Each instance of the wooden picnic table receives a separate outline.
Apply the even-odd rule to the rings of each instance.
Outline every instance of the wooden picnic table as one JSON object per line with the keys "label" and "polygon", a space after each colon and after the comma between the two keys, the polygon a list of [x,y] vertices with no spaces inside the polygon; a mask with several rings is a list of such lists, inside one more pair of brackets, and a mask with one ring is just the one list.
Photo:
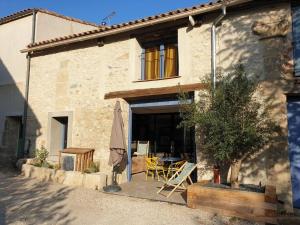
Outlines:
{"label": "wooden picnic table", "polygon": [[75,168],[74,169],[75,171],[79,171],[83,172],[90,166],[93,161],[93,155],[95,150],[90,148],[67,148],[60,151],[59,152],[59,169],[61,165],[61,155],[62,153],[71,154],[75,154],[76,156]]}

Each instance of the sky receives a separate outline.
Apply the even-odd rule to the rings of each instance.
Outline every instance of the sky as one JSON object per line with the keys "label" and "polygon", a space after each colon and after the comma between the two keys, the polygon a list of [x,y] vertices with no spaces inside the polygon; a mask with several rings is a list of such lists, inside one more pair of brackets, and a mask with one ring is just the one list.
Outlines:
{"label": "sky", "polygon": [[104,18],[113,12],[117,13],[111,18],[110,25],[115,24],[145,17],[165,12],[179,8],[184,8],[207,2],[209,0],[0,0],[0,18],[28,8],[43,8],[68,16],[95,23],[100,24]]}

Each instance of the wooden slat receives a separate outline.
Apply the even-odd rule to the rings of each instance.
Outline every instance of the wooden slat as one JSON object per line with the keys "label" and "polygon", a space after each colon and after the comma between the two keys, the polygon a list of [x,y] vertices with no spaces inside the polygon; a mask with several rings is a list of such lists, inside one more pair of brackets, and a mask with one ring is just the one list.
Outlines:
{"label": "wooden slat", "polygon": [[76,154],[76,160],[75,171],[79,171],[80,157],[80,155]]}
{"label": "wooden slat", "polygon": [[90,152],[88,152],[87,155],[87,168],[91,167],[90,166]]}
{"label": "wooden slat", "polygon": [[201,205],[202,206],[197,206],[196,208],[213,213],[231,217],[236,217],[244,219],[251,221],[255,221],[260,222],[272,224],[278,224],[277,219],[277,217],[261,216],[257,216],[252,214],[246,213],[242,213],[239,211],[233,211],[230,209],[224,208],[222,209],[214,207]]}
{"label": "wooden slat", "polygon": [[78,167],[78,171],[80,171],[82,166],[82,161],[81,157],[82,159],[82,154],[78,154],[79,162]]}
{"label": "wooden slat", "polygon": [[76,156],[76,161],[74,170],[76,171],[80,171],[82,172],[91,165],[91,162],[93,162],[93,155],[95,150],[90,148],[65,148],[61,153],[75,154]]}
{"label": "wooden slat", "polygon": [[85,169],[85,154],[82,154],[81,158],[82,156],[82,164],[81,171],[82,173]]}
{"label": "wooden slat", "polygon": [[230,199],[245,202],[251,203],[264,202],[265,198],[264,194],[260,193],[244,191],[228,189],[217,188],[205,187],[199,184],[194,184],[190,186],[188,191],[191,197],[194,195],[199,196],[208,196],[215,200],[222,199]]}
{"label": "wooden slat", "polygon": [[273,201],[274,197],[274,191],[276,193],[276,188],[268,186],[266,188],[266,193],[258,193],[246,191],[227,189],[208,187],[206,187],[199,183],[195,183],[197,184],[190,185],[187,190],[187,206],[191,208],[208,208],[222,214],[232,216],[236,216],[241,218],[264,222],[276,221],[277,211],[277,207],[276,202]]}
{"label": "wooden slat", "polygon": [[257,208],[261,211],[267,210],[271,210],[276,211],[277,209],[277,205],[272,203],[268,203],[263,201],[259,201],[251,203],[249,202],[243,201],[243,199],[238,199],[235,197],[223,197],[223,198],[212,196],[213,195],[207,196],[199,195],[195,195],[193,196],[189,197],[188,202],[194,204],[205,205],[210,206],[212,204],[217,203],[220,208],[224,208],[224,206],[226,206],[225,208],[229,207],[229,206],[237,209],[248,208],[246,209],[253,207],[253,208]]}
{"label": "wooden slat", "polygon": [[94,151],[94,149],[88,148],[65,148],[67,149],[63,149],[62,153],[77,154],[82,154],[92,151]]}
{"label": "wooden slat", "polygon": [[86,170],[89,166],[89,152],[85,154],[85,168]]}
{"label": "wooden slat", "polygon": [[59,155],[58,164],[58,168],[61,169],[61,151],[59,151]]}
{"label": "wooden slat", "polygon": [[175,94],[181,92],[179,91],[188,92],[204,89],[207,88],[207,85],[203,83],[193,83],[195,84],[190,84],[180,85],[165,87],[156,88],[140,89],[121,91],[119,91],[106,93],[104,97],[105,99],[120,98],[128,99],[133,98],[148,96],[164,95],[171,94]]}
{"label": "wooden slat", "polygon": [[271,203],[275,203],[276,205],[277,201],[276,188],[275,186],[267,185],[265,189],[265,201]]}

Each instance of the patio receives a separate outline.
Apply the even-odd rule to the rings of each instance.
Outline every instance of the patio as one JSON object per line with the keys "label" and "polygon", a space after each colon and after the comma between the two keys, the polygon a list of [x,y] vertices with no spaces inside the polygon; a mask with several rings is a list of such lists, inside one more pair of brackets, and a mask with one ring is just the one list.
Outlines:
{"label": "patio", "polygon": [[131,182],[124,183],[120,185],[122,189],[120,192],[112,193],[111,194],[119,195],[123,196],[132,197],[143,199],[149,199],[149,200],[165,202],[182,205],[186,205],[186,191],[178,190],[179,191],[176,190],[168,199],[166,196],[169,192],[167,189],[165,192],[165,190],[160,193],[162,194],[157,194],[157,192],[162,185],[162,181],[157,181],[157,179],[152,179],[150,176],[146,181],[144,173],[140,173],[132,176],[132,178]]}
{"label": "patio", "polygon": [[[0,225],[9,224],[20,224],[24,225],[37,224],[65,224],[80,225],[84,224],[95,225],[101,224],[146,225],[178,224],[193,225],[197,224],[218,225],[229,223],[230,218],[201,210],[193,210],[181,205],[131,198],[125,196],[109,195],[92,190],[78,187],[69,187],[60,184],[47,182],[41,182],[36,179],[25,178],[14,172],[3,171],[0,164]],[[256,225],[257,223],[240,220],[233,225]],[[285,223],[290,225],[292,223]]]}

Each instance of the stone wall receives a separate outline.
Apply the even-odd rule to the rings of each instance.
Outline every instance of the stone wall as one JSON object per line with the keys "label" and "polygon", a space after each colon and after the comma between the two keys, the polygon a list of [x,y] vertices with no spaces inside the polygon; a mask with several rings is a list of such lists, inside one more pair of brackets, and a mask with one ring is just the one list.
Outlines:
{"label": "stone wall", "polygon": [[[100,170],[107,174],[111,174],[111,167],[107,166],[109,154],[109,143],[113,114],[114,105],[117,99],[109,100],[104,100],[104,94],[109,92],[126,90],[173,86],[179,83],[184,84],[190,84],[198,82],[205,76],[210,73],[210,31],[211,23],[217,14],[203,17],[203,24],[190,30],[186,27],[180,28],[178,32],[179,62],[179,78],[146,82],[136,82],[140,76],[140,58],[141,48],[136,39],[125,35],[112,38],[106,38],[105,45],[101,47],[95,46],[81,47],[37,56],[32,59],[32,66],[29,102],[32,109],[31,117],[28,122],[28,137],[37,146],[49,144],[48,133],[48,113],[69,111],[73,112],[72,145],[76,147],[84,147],[95,148],[95,159],[100,160]],[[290,6],[286,2],[253,9],[230,12],[218,29],[217,46],[217,59],[218,69],[226,73],[230,71],[237,62],[242,61],[250,75],[258,77],[262,82],[260,96],[273,106],[272,114],[282,127],[283,134],[280,139],[244,164],[242,169],[241,180],[246,183],[263,184],[269,183],[276,186],[280,199],[291,204],[291,191],[287,143],[286,101],[284,93],[291,88],[290,72],[284,73],[282,66],[285,62],[281,60],[291,42],[290,37],[291,29],[282,36],[275,36],[263,39],[253,31],[252,26],[258,21],[263,21],[272,26],[284,18],[290,21]],[[120,98],[122,104],[123,116],[126,132],[128,127],[128,103]],[[198,169],[199,179],[212,176],[205,171],[211,171],[210,167],[203,162],[201,168]],[[197,148],[197,159],[202,162],[201,149]],[[36,128],[36,124],[41,124],[40,128]],[[124,173],[123,181],[127,180]]]}
{"label": "stone wall", "polygon": [[102,190],[108,183],[107,175],[101,172],[88,174],[75,171],[68,171],[58,170],[40,167],[36,167],[32,165],[28,164],[22,164],[22,175],[28,178],[33,178],[37,179],[41,181],[52,182],[66,185],[70,186],[81,187],[97,190]]}
{"label": "stone wall", "polygon": [[[100,162],[101,171],[111,174],[111,168],[108,164],[110,135],[112,123],[115,100],[104,100],[106,78],[109,83],[111,78],[126,70],[128,66],[128,55],[122,58],[123,62],[119,65],[124,65],[121,70],[118,65],[105,65],[108,56],[112,62],[116,62],[120,56],[127,52],[129,47],[128,42],[119,42],[115,49],[110,47],[111,55],[107,56],[103,48],[95,47],[87,48],[34,58],[32,62],[32,68],[31,87],[29,99],[30,106],[33,110],[33,115],[29,115],[27,135],[37,147],[44,145],[49,148],[48,131],[48,114],[55,112],[73,112],[72,130],[70,131],[72,136],[72,146],[79,147],[95,148],[95,153],[94,158]],[[128,120],[128,105],[124,100],[120,99],[123,112],[123,117],[124,121]],[[35,126],[35,124],[42,124],[40,129]],[[125,122],[125,129],[127,132],[127,123]],[[108,71],[109,77],[105,72]],[[122,84],[117,82],[116,85]]]}
{"label": "stone wall", "polygon": [[[26,54],[21,53],[20,50],[24,49],[31,42],[32,34],[32,25],[33,19],[31,14],[27,16],[18,18],[9,22],[0,25],[0,35],[1,39],[0,46],[1,51],[0,52],[0,160],[5,161],[6,159],[4,151],[8,151],[6,146],[2,146],[2,138],[5,133],[4,128],[6,117],[11,116],[22,116],[24,108],[25,84],[26,79],[27,63]],[[94,29],[96,28],[89,25],[67,20],[59,17],[39,12],[37,12],[35,38],[36,42],[60,36],[67,35]],[[37,136],[40,124],[33,124],[37,128],[33,131]],[[14,134],[12,142],[17,144],[18,140],[18,136]],[[34,149],[36,145],[34,143],[26,143]],[[37,122],[37,119],[33,118],[33,113],[31,112],[31,120]],[[18,128],[13,132],[18,134]],[[11,154],[16,155],[15,151]],[[29,107],[28,111],[32,111]]]}
{"label": "stone wall", "polygon": [[[276,186],[279,199],[287,203],[285,207],[289,210],[291,209],[291,201],[292,196],[291,191],[290,168],[288,156],[287,129],[286,93],[295,93],[296,88],[294,86],[291,65],[292,54],[291,49],[291,13],[289,4],[283,3],[246,11],[232,12],[227,15],[221,26],[217,28],[217,62],[218,70],[226,74],[231,71],[234,65],[240,62],[243,63],[248,74],[252,77],[262,80],[257,95],[266,106],[270,107],[272,119],[280,125],[281,129],[281,137],[277,139],[270,145],[243,163],[240,179],[243,183],[268,184]],[[193,49],[189,68],[192,70],[191,74],[198,74],[202,77],[210,72],[210,56],[210,45],[209,41],[203,42],[199,40],[209,40],[210,34],[210,24],[205,24],[197,30],[190,32],[188,36]],[[198,171],[199,179],[206,179],[212,176],[212,172],[211,165],[207,165],[202,159],[201,150],[198,146],[198,152],[197,156],[201,163]],[[253,29],[257,22],[260,29],[265,29],[263,34],[259,34]],[[206,66],[204,68],[195,66],[200,63]],[[261,21],[267,26],[262,28]],[[202,169],[207,167],[208,172]]]}

